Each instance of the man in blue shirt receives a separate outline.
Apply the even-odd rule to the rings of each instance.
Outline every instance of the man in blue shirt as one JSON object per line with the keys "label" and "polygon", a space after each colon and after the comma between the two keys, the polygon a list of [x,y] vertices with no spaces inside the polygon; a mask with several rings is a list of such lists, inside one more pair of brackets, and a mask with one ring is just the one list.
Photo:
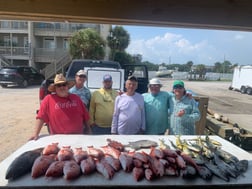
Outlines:
{"label": "man in blue shirt", "polygon": [[90,101],[91,97],[91,93],[89,89],[86,87],[84,85],[87,78],[86,74],[84,70],[80,70],[76,73],[75,78],[75,85],[71,88],[69,89],[69,93],[75,94],[79,96],[87,109],[89,109]]}
{"label": "man in blue shirt", "polygon": [[170,119],[170,127],[169,134],[174,135],[195,135],[195,122],[199,120],[200,118],[200,112],[198,108],[198,106],[195,100],[187,95],[186,96],[186,91],[184,86],[184,82],[180,80],[175,80],[173,84],[173,91],[174,95],[171,99],[170,104],[170,114],[171,112]]}
{"label": "man in blue shirt", "polygon": [[160,91],[162,85],[159,79],[155,78],[154,78],[149,81],[149,87],[150,93],[147,93],[143,94],[145,107],[146,123],[146,129],[145,134],[154,135],[160,135],[164,134],[169,127],[168,115],[169,103],[171,97],[169,93],[164,91]]}

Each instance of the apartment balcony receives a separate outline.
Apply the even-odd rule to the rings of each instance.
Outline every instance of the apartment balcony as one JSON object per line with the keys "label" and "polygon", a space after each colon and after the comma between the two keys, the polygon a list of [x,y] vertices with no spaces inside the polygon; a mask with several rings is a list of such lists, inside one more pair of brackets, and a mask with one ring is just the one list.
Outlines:
{"label": "apartment balcony", "polygon": [[29,48],[24,47],[20,47],[0,46],[0,54],[6,58],[8,59],[25,60],[29,60],[30,57],[30,53]]}
{"label": "apartment balcony", "polygon": [[35,62],[39,62],[50,63],[54,62],[66,54],[69,54],[68,50],[64,49],[55,48],[51,49],[47,48],[35,48],[34,51],[34,58]]}
{"label": "apartment balcony", "polygon": [[13,21],[0,21],[0,33],[23,33],[27,34],[28,32],[28,22],[24,22],[20,21],[17,22]]}
{"label": "apartment balcony", "polygon": [[69,24],[59,23],[41,23],[38,23],[34,24],[34,35],[37,36],[53,36],[66,37],[70,37],[74,34],[73,33],[81,29],[88,28],[93,28],[99,31],[99,25],[89,24],[87,24],[79,26]]}

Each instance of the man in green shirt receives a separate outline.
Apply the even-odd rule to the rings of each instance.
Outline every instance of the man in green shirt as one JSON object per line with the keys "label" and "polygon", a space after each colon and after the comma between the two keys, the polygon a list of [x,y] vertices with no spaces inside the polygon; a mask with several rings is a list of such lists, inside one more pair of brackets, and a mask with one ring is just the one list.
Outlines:
{"label": "man in green shirt", "polygon": [[89,111],[90,117],[90,124],[92,131],[93,134],[111,134],[111,128],[112,118],[114,110],[114,105],[115,99],[118,94],[118,92],[112,89],[112,83],[113,85],[112,76],[108,74],[105,74],[103,78],[103,87],[98,90],[93,92],[90,103],[90,107]]}
{"label": "man in green shirt", "polygon": [[150,93],[147,93],[143,94],[145,107],[146,127],[145,134],[154,135],[163,135],[169,127],[168,115],[169,103],[171,96],[168,92],[162,91],[160,91],[162,85],[159,79],[155,78],[154,78],[149,81],[149,87]]}

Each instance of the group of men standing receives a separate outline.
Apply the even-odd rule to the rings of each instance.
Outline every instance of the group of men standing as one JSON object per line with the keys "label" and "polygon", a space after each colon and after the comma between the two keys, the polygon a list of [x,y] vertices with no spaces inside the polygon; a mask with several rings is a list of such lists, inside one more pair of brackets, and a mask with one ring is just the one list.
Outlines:
{"label": "group of men standing", "polygon": [[149,81],[149,93],[141,94],[137,93],[138,81],[135,76],[129,76],[125,84],[126,91],[123,93],[115,91],[112,87],[113,83],[112,76],[107,74],[103,76],[103,85],[100,89],[95,91],[91,94],[88,88],[84,85],[88,77],[83,69],[76,73],[75,80],[75,84],[67,81],[62,74],[56,74],[54,81],[48,89],[53,93],[46,96],[42,103],[36,119],[37,119],[34,133],[30,139],[38,139],[40,131],[45,122],[49,126],[50,134],[122,134],[140,134],[161,135],[168,131],[171,134],[179,134],[188,135],[195,134],[195,122],[200,119],[200,114],[196,103],[192,97],[186,93],[183,81],[174,81],[172,92],[161,91],[162,84],[159,79],[154,78]]}

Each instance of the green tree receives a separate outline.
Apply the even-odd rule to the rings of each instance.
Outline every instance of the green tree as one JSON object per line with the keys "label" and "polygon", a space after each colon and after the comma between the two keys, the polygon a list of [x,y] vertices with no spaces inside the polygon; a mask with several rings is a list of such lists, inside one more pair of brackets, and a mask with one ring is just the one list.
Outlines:
{"label": "green tree", "polygon": [[189,71],[187,72],[191,71],[192,65],[193,67],[193,62],[192,61],[188,61],[186,64],[186,71]]}
{"label": "green tree", "polygon": [[105,50],[104,50],[106,42],[102,38],[96,30],[89,28],[88,29],[84,29],[80,30],[73,35],[70,40],[70,54],[71,54],[73,58],[94,59],[96,60],[103,59],[105,55]]}
{"label": "green tree", "polygon": [[199,75],[199,78],[202,79],[203,79],[203,77],[206,73],[206,68],[204,64],[200,64],[196,66],[196,70]]}
{"label": "green tree", "polygon": [[107,43],[109,47],[111,50],[110,55],[110,59],[114,60],[117,52],[121,52],[125,51],[125,50],[128,46],[130,42],[130,36],[128,32],[121,26],[115,26],[115,27],[110,29],[109,33],[110,33],[108,37],[107,38]]}

